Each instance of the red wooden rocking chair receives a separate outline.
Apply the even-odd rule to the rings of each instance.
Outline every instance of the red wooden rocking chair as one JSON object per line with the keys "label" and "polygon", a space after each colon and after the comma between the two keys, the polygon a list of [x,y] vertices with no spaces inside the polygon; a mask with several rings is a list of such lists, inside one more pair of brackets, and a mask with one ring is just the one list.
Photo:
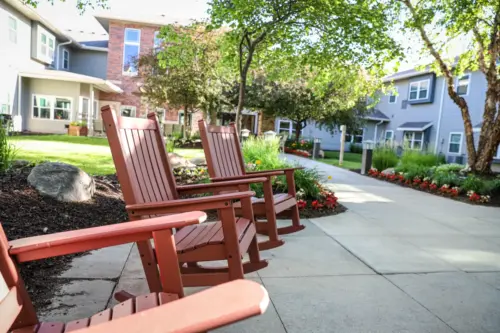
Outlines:
{"label": "red wooden rocking chair", "polygon": [[[0,333],[12,332],[19,333],[60,333],[78,330],[83,333],[98,333],[121,332],[133,333],[152,332],[199,332],[223,326],[264,312],[268,304],[268,295],[264,288],[252,281],[238,280],[218,286],[182,299],[182,286],[175,248],[172,239],[172,229],[201,222],[207,216],[201,212],[193,212],[139,221],[39,236],[16,240],[9,243],[0,223]],[[165,292],[153,293],[128,300],[93,316],[65,323],[59,322],[39,322],[34,308],[14,262],[24,262],[85,251],[137,241],[148,241],[152,238],[159,249],[160,273]]]}
{"label": "red wooden rocking chair", "polygon": [[[175,179],[169,163],[162,134],[155,113],[150,113],[147,119],[117,117],[108,105],[102,108],[102,116],[116,169],[121,186],[128,213],[131,220],[138,220],[145,217],[197,210],[218,210],[220,221],[184,227],[174,235],[179,261],[181,265],[182,278],[184,286],[205,286],[214,285],[237,279],[242,279],[244,274],[267,267],[268,263],[260,258],[250,199],[255,192],[247,191],[250,183],[261,182],[266,179],[257,178],[210,184],[176,186]],[[154,251],[149,241],[137,242],[150,291],[154,292],[160,289],[156,259],[159,249]],[[206,193],[232,190],[234,193],[186,199],[179,199],[180,194]],[[219,268],[207,268],[200,266],[197,262],[227,260],[227,267]],[[241,207],[242,217],[236,219],[232,200],[239,200],[243,203]],[[125,293],[118,293],[114,296],[120,301],[130,296]],[[242,256],[248,252],[250,261],[243,263]]]}
{"label": "red wooden rocking chair", "polygon": [[[284,241],[279,239],[278,235],[287,234],[302,230],[306,227],[300,224],[300,219],[296,199],[296,194],[294,176],[294,171],[301,168],[292,168],[277,170],[246,172],[237,131],[233,123],[228,127],[209,125],[204,121],[200,119],[199,128],[209,172],[211,179],[215,183],[219,182],[249,179],[256,177],[263,177],[267,179],[263,182],[264,198],[252,198],[254,216],[256,221],[257,232],[268,235],[270,240],[259,243],[259,249],[263,250],[283,245]],[[278,194],[273,194],[271,177],[285,174],[288,186],[288,193]],[[293,225],[279,228],[277,227],[276,216],[280,214],[290,214]],[[240,204],[236,204],[235,208],[237,215],[241,214]],[[259,222],[256,218],[266,218],[267,222]]]}

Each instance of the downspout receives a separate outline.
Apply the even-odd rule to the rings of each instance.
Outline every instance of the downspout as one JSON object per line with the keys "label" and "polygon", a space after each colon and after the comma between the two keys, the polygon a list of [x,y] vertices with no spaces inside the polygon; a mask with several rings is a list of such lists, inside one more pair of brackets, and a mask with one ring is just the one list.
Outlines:
{"label": "downspout", "polygon": [[56,48],[57,55],[56,62],[56,70],[59,70],[59,66],[60,50],[60,46],[64,46],[73,43],[73,41],[70,37],[69,40],[69,41],[62,43],[58,44]]}
{"label": "downspout", "polygon": [[434,153],[437,154],[437,151],[439,142],[439,138],[441,123],[443,109],[444,101],[444,96],[446,83],[444,77],[443,79],[442,89],[441,96],[440,105],[438,119],[436,137],[435,142]]}
{"label": "downspout", "polygon": [[377,136],[378,126],[382,124],[384,122],[382,119],[381,121],[376,124],[375,123],[374,139],[375,145],[377,142]]}

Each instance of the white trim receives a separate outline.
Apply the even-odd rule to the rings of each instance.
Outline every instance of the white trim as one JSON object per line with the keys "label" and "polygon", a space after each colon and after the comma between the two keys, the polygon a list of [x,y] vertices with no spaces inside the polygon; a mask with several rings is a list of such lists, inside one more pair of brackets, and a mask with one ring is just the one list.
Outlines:
{"label": "white trim", "polygon": [[[54,60],[55,55],[56,51],[56,39],[54,35],[50,33],[40,25],[38,25],[37,30],[37,57],[51,64]],[[49,54],[50,48],[50,41],[51,39],[53,41],[52,56],[51,58]],[[43,33],[46,37],[46,44],[42,44],[41,38]],[[42,45],[46,45],[46,54],[42,53]]]}
{"label": "white trim", "polygon": [[[470,72],[466,72],[468,73],[464,73],[460,76],[456,78],[456,91],[459,96],[468,96],[470,91],[471,80],[472,76]],[[462,77],[465,77],[463,76],[468,76],[467,83],[467,90],[465,94],[459,94],[458,92],[459,86],[459,82]]]}
{"label": "white trim", "polygon": [[[415,141],[421,142],[420,143],[420,148],[417,150],[423,150],[423,146],[425,141],[425,133],[422,131],[406,131],[412,133],[410,141],[410,149],[415,150],[414,145]],[[415,140],[415,133],[421,133],[422,135],[421,140]],[[406,138],[404,134],[403,136],[403,143]]]}
{"label": "white trim", "polygon": [[[63,96],[55,95],[48,95],[32,93],[31,98],[31,119],[41,120],[69,122],[72,121],[74,108],[74,101],[72,97]],[[50,108],[49,106],[50,118],[35,117],[34,114],[34,98],[43,98],[50,101]],[[55,107],[57,98],[70,100],[71,106],[69,110],[69,119],[55,119]],[[36,106],[39,110],[39,116],[41,107],[40,106]],[[45,109],[48,107],[42,107]]]}
{"label": "white trim", "polygon": [[136,106],[128,105],[120,105],[120,116],[124,117],[123,116],[123,112],[122,109],[125,108],[130,108],[134,111],[131,112],[134,114],[129,117],[133,118],[137,117],[137,111],[136,113],[137,109]]}
{"label": "white trim", "polygon": [[436,136],[435,140],[434,153],[437,154],[438,149],[438,145],[440,137],[441,125],[443,110],[444,101],[445,87],[447,86],[445,81],[443,78],[442,82],[441,97],[438,116],[438,121],[436,131]]}
{"label": "white trim", "polygon": [[[431,87],[430,86],[430,79],[423,79],[425,80],[421,80],[410,82],[409,84],[408,97],[408,101],[416,101],[428,99],[429,97]],[[427,82],[427,87],[426,96],[422,98],[419,97],[421,88],[421,86],[423,82]],[[415,99],[411,99],[411,89],[412,85],[414,85],[417,84],[417,96]]]}
{"label": "white trim", "polygon": [[497,149],[497,153],[495,157],[493,158],[496,159],[500,159],[500,144],[499,147]]}
{"label": "white trim", "polygon": [[[362,131],[361,135],[357,134],[352,134],[346,130],[345,135],[346,136],[350,136],[350,140],[348,141],[346,140],[345,142],[353,144],[353,143],[358,144],[363,143],[364,139],[364,133],[365,129],[364,127],[362,128],[357,129]],[[359,143],[354,142],[354,138],[361,136],[361,142]]]}
{"label": "white trim", "polygon": [[[161,39],[160,39],[157,37],[160,33],[160,31],[156,31],[154,32],[153,41],[153,49],[156,50],[160,48],[161,46]],[[159,40],[160,44],[156,44],[156,41]]]}
{"label": "white trim", "polygon": [[384,142],[387,142],[388,138],[387,140],[387,133],[391,133],[390,142],[392,143],[394,140],[394,130],[386,130],[384,133]]}
{"label": "white trim", "polygon": [[[447,153],[449,154],[460,155],[462,152],[463,133],[464,132],[450,132],[449,135],[448,146]],[[452,135],[460,135],[459,149],[459,151],[457,152],[451,152],[450,150],[450,146],[452,143],[451,140]],[[453,143],[453,144],[457,144],[458,143]]]}
{"label": "white trim", "polygon": [[[63,49],[62,54],[62,68],[65,70],[69,70],[70,64],[70,54],[68,50],[67,49]],[[65,60],[65,54],[67,54],[67,61],[68,65],[66,68],[64,64]]]}
{"label": "white trim", "polygon": [[424,131],[430,127],[431,127],[433,123],[431,121],[430,123],[426,125],[423,127],[419,128],[415,128],[399,127],[398,126],[397,131],[415,131],[417,132]]}
{"label": "white trim", "polygon": [[[398,95],[399,95],[398,93],[398,89],[397,87],[393,87],[396,89],[390,91],[389,95],[388,96],[388,104],[395,104],[397,103]],[[393,97],[394,95],[395,99],[394,102],[391,102],[391,97]],[[397,92],[396,93],[396,94],[393,93]]]}
{"label": "white trim", "polygon": [[[88,116],[91,111],[91,107],[90,98],[85,96],[80,96],[79,99],[79,106],[76,119],[74,120],[79,121],[85,121],[88,125]],[[83,101],[85,98],[88,102],[87,119],[83,119],[82,117],[83,113]]]}
{"label": "white trim", "polygon": [[[8,15],[7,26],[8,24],[8,34],[9,34],[8,38],[9,42],[13,43],[14,44],[18,44],[18,26],[19,21],[16,17],[12,15]],[[15,41],[13,41],[9,38],[11,37],[10,35],[11,31],[15,32]],[[15,23],[15,29],[12,29],[10,26],[10,19],[12,19]]]}
{"label": "white trim", "polygon": [[[124,71],[125,63],[125,50],[127,45],[137,46],[138,48],[137,56],[141,55],[140,54],[140,49],[141,31],[140,29],[130,28],[125,28],[124,30],[124,34],[123,38],[124,42],[123,41],[122,62],[122,75],[131,76],[137,76],[138,72],[137,67],[135,72],[128,72]],[[138,42],[134,42],[126,41],[126,37],[127,33],[128,30],[133,31],[137,31],[138,33]]]}

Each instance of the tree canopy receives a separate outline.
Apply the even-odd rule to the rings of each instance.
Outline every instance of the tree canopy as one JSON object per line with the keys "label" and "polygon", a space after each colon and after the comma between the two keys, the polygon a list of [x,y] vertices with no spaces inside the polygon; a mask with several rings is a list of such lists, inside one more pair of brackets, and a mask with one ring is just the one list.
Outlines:
{"label": "tree canopy", "polygon": [[[416,32],[421,38],[425,47],[423,51],[434,58],[433,68],[445,78],[448,94],[461,111],[464,126],[468,156],[468,163],[471,170],[481,173],[490,173],[491,163],[500,142],[500,114],[498,109],[500,100],[500,85],[498,61],[500,50],[500,2],[496,0],[481,0],[477,1],[459,0],[422,0],[417,2],[408,0],[396,0],[405,11],[406,19],[404,23],[407,30]],[[458,94],[455,85],[455,79],[466,70],[477,70],[478,68],[485,76],[487,84],[486,94],[481,131],[476,149],[472,121],[467,100]],[[467,51],[455,58],[446,58],[447,46],[460,39],[472,41]],[[435,34],[439,30],[442,34]]]}

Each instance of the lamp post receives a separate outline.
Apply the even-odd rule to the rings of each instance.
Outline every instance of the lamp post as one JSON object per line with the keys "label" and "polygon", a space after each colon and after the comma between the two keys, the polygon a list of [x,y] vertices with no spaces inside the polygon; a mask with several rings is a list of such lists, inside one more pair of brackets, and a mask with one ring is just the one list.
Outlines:
{"label": "lamp post", "polygon": [[319,154],[321,147],[320,148],[321,143],[321,139],[319,138],[314,138],[313,143],[313,153],[312,155],[313,159],[317,159],[319,156]]}
{"label": "lamp post", "polygon": [[374,142],[370,140],[367,140],[363,142],[362,162],[361,169],[361,174],[367,174],[371,167],[372,163],[373,150],[375,146]]}
{"label": "lamp post", "polygon": [[275,138],[277,133],[273,131],[269,130],[271,131],[264,132],[264,138],[266,139],[270,139]]}
{"label": "lamp post", "polygon": [[251,131],[247,129],[243,129],[242,131],[241,129],[241,136],[242,140],[241,140],[242,142],[248,139],[249,135]]}

